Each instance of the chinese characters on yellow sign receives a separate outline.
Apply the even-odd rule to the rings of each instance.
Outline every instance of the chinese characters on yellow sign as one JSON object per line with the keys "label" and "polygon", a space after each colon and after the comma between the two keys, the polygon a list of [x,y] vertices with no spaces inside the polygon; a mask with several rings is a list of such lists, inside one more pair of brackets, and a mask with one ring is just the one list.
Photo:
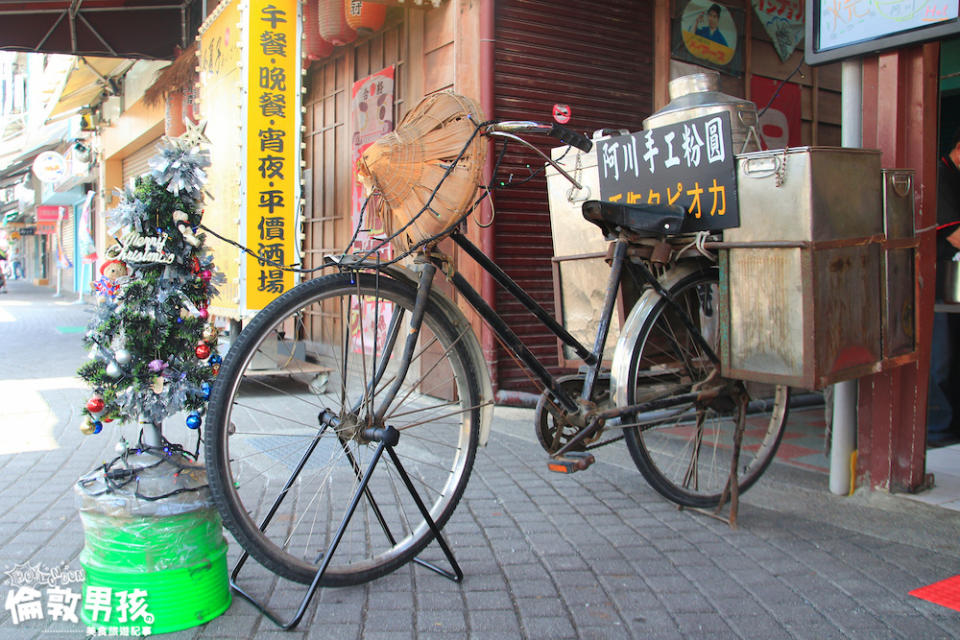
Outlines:
{"label": "chinese characters on yellow sign", "polygon": [[294,273],[279,268],[297,262],[296,249],[297,189],[299,184],[298,145],[299,97],[297,31],[297,0],[275,0],[268,2],[252,0],[249,13],[249,49],[246,160],[247,196],[246,245],[267,263],[248,258],[246,273],[246,308],[260,309],[294,285]]}
{"label": "chinese characters on yellow sign", "polygon": [[298,224],[300,172],[300,70],[299,3],[295,0],[234,0],[220,3],[201,28],[199,50],[201,117],[206,121],[212,162],[207,189],[213,197],[206,202],[203,222],[213,230],[250,248],[263,262],[219,242],[212,245],[218,264],[228,279],[210,310],[219,315],[238,318],[261,309],[296,283],[293,272],[279,268],[298,263]]}
{"label": "chinese characters on yellow sign", "polygon": [[635,204],[679,205],[687,210],[683,231],[715,230],[739,226],[739,209],[736,190],[736,168],[732,145],[729,112],[697,118],[649,130],[602,140],[597,143],[601,197],[605,200]]}

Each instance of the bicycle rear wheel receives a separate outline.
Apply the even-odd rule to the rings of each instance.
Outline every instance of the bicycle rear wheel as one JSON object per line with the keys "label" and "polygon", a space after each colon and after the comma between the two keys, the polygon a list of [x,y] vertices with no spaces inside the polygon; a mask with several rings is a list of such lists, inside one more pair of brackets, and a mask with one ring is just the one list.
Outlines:
{"label": "bicycle rear wheel", "polygon": [[[406,282],[365,272],[330,275],[299,285],[261,311],[241,333],[227,355],[211,397],[205,445],[211,491],[228,529],[248,553],[278,575],[301,582],[312,581],[378,443],[365,440],[363,428],[391,426],[401,432],[396,451],[433,519],[442,527],[455,509],[472,469],[478,439],[480,404],[477,367],[456,328],[441,312],[428,305],[407,375],[390,406],[382,407],[387,389],[398,379],[397,365],[408,335],[417,288]],[[413,558],[432,540],[432,534],[387,456],[382,457],[324,577],[324,587],[357,584],[389,573]],[[275,504],[276,510],[266,527],[262,525]],[[385,412],[381,421],[374,418],[380,409]]]}
{"label": "bicycle rear wheel", "polygon": [[[787,416],[789,387],[737,383],[733,385],[713,384],[719,379],[719,369],[693,337],[691,329],[681,319],[681,309],[715,353],[719,353],[718,270],[711,267],[695,271],[677,281],[668,292],[677,305],[675,309],[662,297],[651,306],[643,321],[631,355],[627,404],[638,404],[659,398],[665,394],[678,394],[712,387],[721,391],[714,397],[709,395],[679,405],[626,418],[633,426],[625,429],[625,439],[634,462],[649,484],[666,498],[680,505],[704,508],[717,506],[729,479],[734,447],[734,430],[744,410],[746,423],[737,467],[739,492],[743,493],[753,485],[772,461],[780,442]],[[738,394],[745,390],[749,404],[741,404]]]}

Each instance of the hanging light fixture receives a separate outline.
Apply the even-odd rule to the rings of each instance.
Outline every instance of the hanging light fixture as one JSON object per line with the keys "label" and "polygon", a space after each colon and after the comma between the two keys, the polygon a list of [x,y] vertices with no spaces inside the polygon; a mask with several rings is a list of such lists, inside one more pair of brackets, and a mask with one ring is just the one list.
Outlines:
{"label": "hanging light fixture", "polygon": [[304,55],[304,59],[311,62],[327,57],[332,53],[334,48],[332,44],[321,36],[319,31],[318,0],[305,0],[303,7]]}
{"label": "hanging light fixture", "polygon": [[383,27],[386,15],[386,5],[358,0],[343,0],[345,14],[347,24],[362,36],[367,36]]}
{"label": "hanging light fixture", "polygon": [[356,31],[347,24],[344,4],[343,0],[318,0],[318,24],[320,36],[335,46],[345,45],[356,39],[357,35]]}

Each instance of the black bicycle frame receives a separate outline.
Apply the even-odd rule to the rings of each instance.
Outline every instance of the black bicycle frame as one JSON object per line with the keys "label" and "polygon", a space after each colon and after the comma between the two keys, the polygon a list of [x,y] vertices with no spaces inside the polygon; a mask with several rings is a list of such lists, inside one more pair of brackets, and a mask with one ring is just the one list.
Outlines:
{"label": "black bicycle frame", "polygon": [[[623,268],[628,243],[621,238],[616,241],[604,304],[593,350],[588,350],[507,274],[477,247],[460,233],[456,232],[449,236],[500,285],[508,291],[529,311],[577,354],[588,366],[582,396],[587,401],[592,397],[594,385],[601,369],[603,348],[606,342]],[[500,339],[543,384],[568,411],[575,412],[579,409],[578,403],[561,389],[557,381],[475,289],[466,280],[459,272],[454,272],[451,279],[454,287],[476,310]]]}

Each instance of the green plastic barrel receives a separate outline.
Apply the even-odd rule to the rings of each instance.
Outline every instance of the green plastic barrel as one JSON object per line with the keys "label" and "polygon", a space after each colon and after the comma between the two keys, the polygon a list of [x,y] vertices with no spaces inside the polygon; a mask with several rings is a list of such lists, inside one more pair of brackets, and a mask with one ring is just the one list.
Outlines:
{"label": "green plastic barrel", "polygon": [[81,619],[88,627],[127,628],[132,632],[148,627],[152,634],[177,631],[200,625],[217,617],[229,607],[231,599],[226,562],[226,545],[219,516],[212,507],[175,515],[143,517],[117,517],[99,513],[81,512],[85,535],[85,545],[80,557],[85,573]]}

